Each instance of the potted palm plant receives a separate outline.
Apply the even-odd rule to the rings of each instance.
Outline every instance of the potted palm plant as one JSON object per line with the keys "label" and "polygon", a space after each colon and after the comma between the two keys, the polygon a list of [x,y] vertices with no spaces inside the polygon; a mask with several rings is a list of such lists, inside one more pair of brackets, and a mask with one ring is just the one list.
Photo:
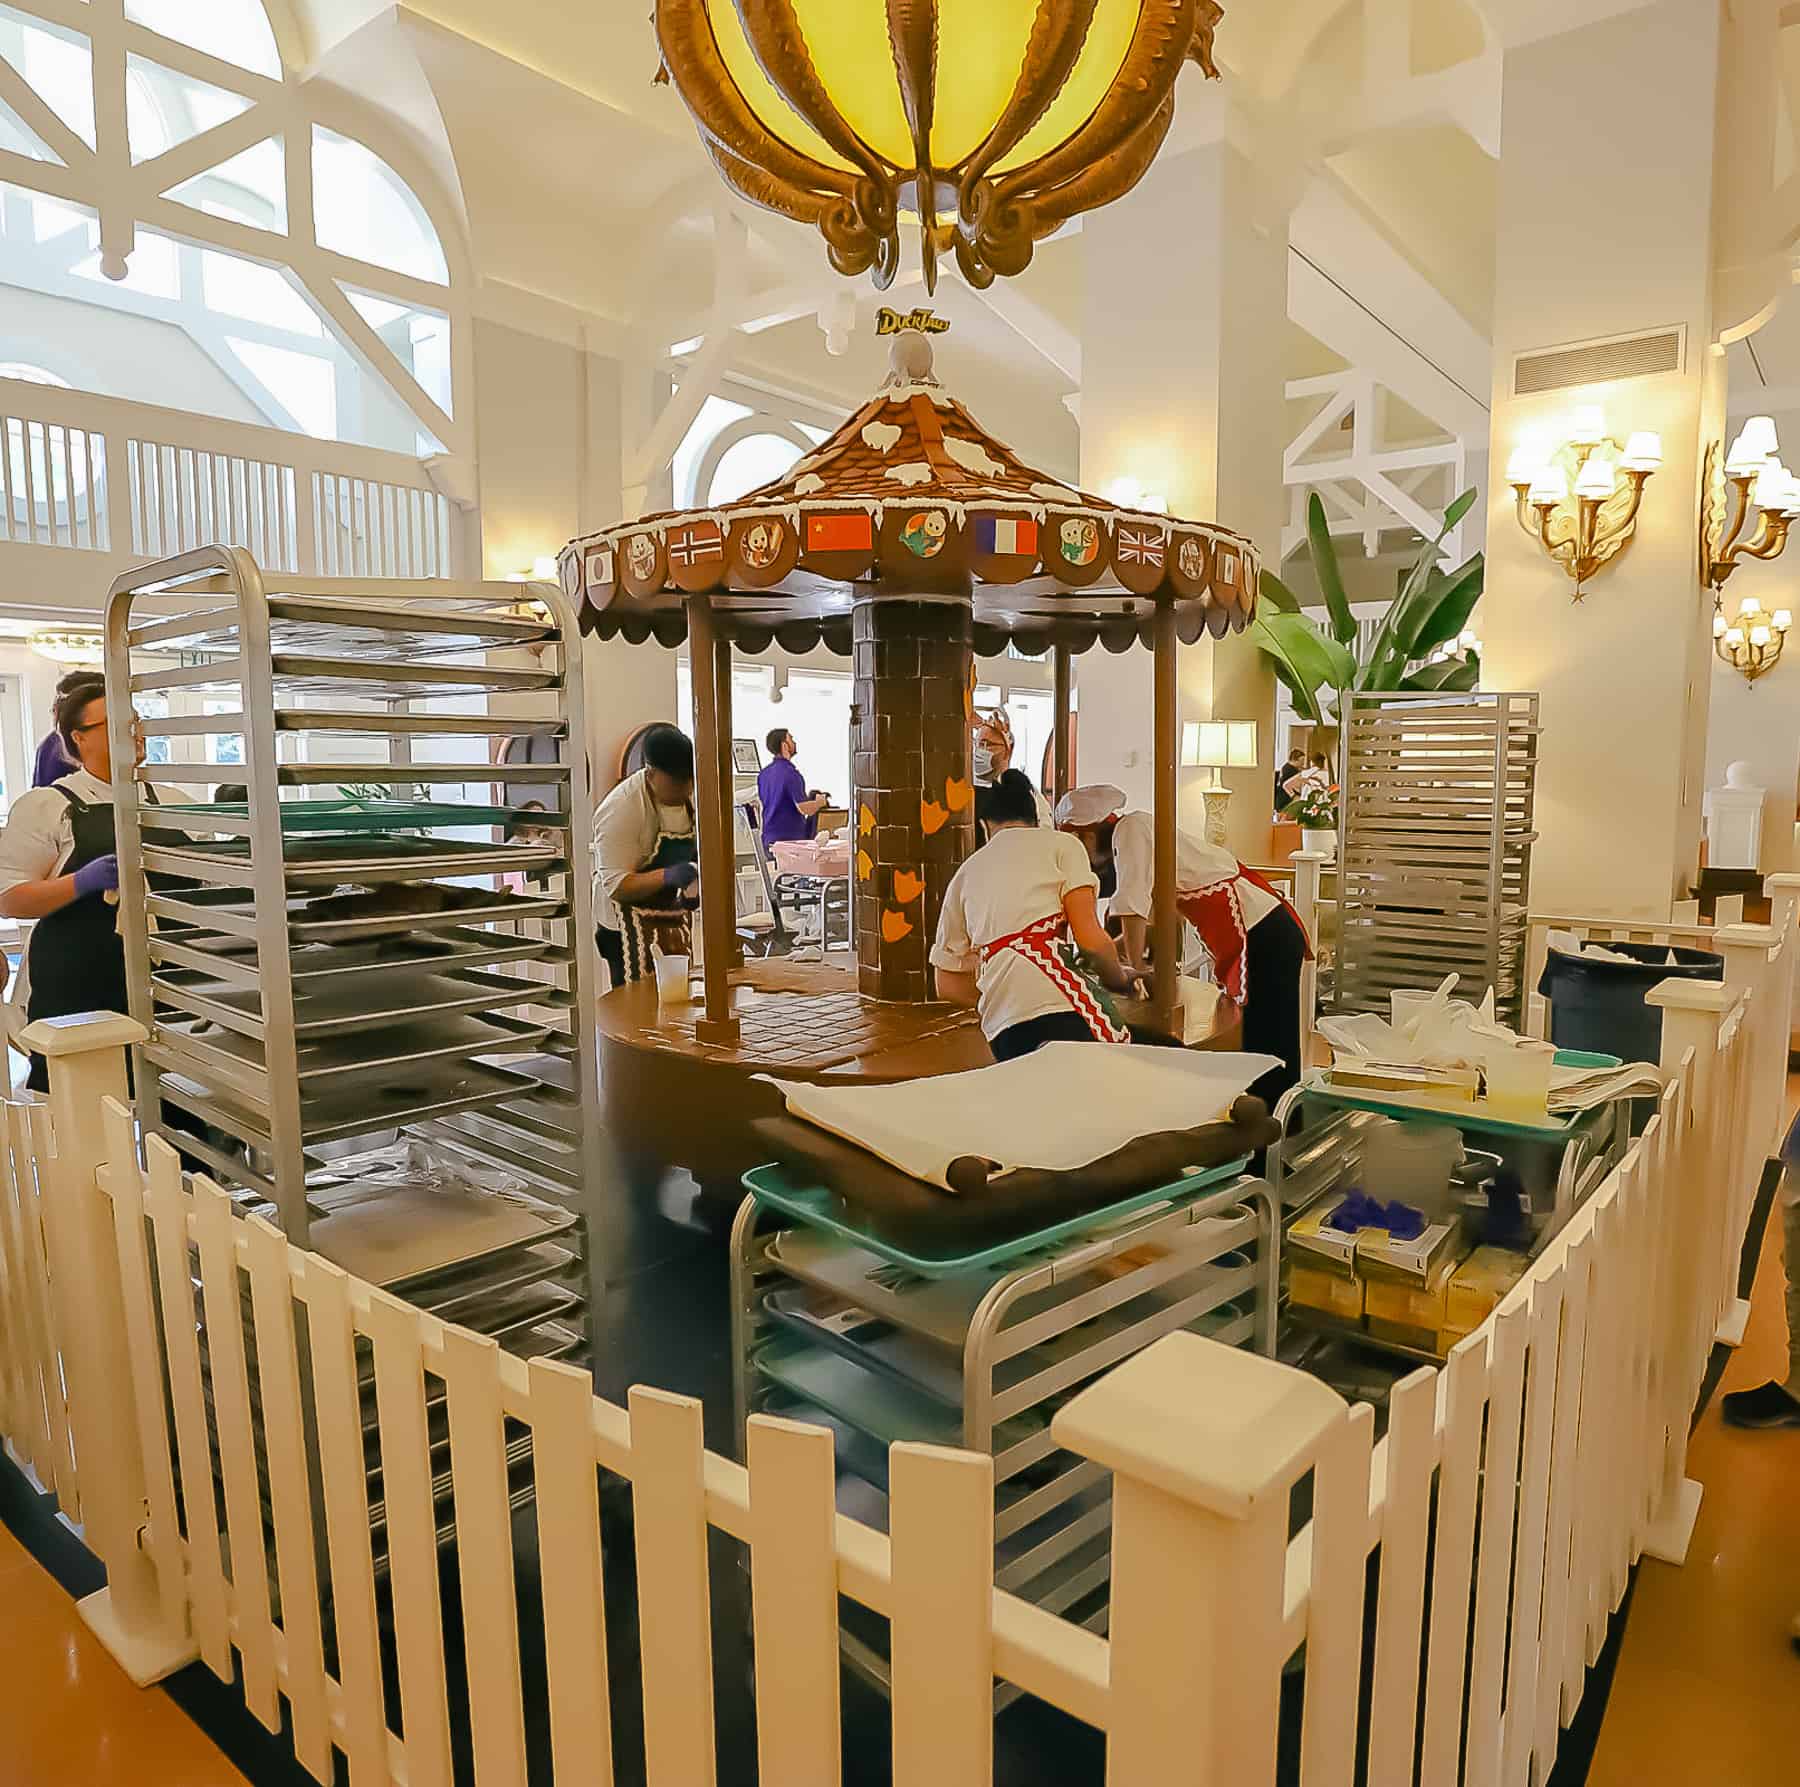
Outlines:
{"label": "potted palm plant", "polygon": [[1359,644],[1359,626],[1348,601],[1322,501],[1315,491],[1308,503],[1308,546],[1327,610],[1324,626],[1303,611],[1298,597],[1273,573],[1264,571],[1260,585],[1262,598],[1248,635],[1271,660],[1275,674],[1291,692],[1298,717],[1320,723],[1337,718],[1337,697],[1346,691],[1466,691],[1478,686],[1480,662],[1475,650],[1443,651],[1457,642],[1483,589],[1484,561],[1479,552],[1454,569],[1442,567],[1443,541],[1474,503],[1473,488],[1459,495],[1448,507],[1436,536],[1423,544],[1373,637]]}

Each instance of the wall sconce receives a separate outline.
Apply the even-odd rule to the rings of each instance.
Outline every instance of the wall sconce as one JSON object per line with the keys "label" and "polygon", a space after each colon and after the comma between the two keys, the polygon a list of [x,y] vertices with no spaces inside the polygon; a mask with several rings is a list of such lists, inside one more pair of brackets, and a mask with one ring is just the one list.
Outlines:
{"label": "wall sconce", "polygon": [[1792,613],[1784,608],[1765,614],[1758,599],[1747,596],[1740,604],[1736,618],[1728,623],[1721,600],[1715,595],[1713,635],[1715,654],[1742,674],[1752,684],[1779,663],[1792,621]]}
{"label": "wall sconce", "polygon": [[1257,768],[1257,724],[1253,721],[1188,721],[1181,728],[1180,765],[1184,768],[1209,768],[1212,772],[1211,779],[1200,790],[1206,810],[1206,840],[1216,844],[1226,843],[1226,815],[1232,792],[1223,782],[1218,771],[1225,768]]}
{"label": "wall sconce", "polygon": [[[1784,550],[1792,520],[1800,516],[1800,484],[1780,462],[1775,424],[1769,416],[1750,417],[1725,454],[1722,472],[1717,466],[1719,442],[1708,447],[1702,516],[1702,563],[1705,582],[1716,596],[1742,558],[1773,560]],[[1755,529],[1745,537],[1752,507],[1758,511]],[[1732,491],[1728,518],[1724,486]]]}
{"label": "wall sconce", "polygon": [[1515,493],[1517,518],[1522,529],[1567,570],[1575,583],[1574,600],[1581,601],[1586,582],[1627,545],[1634,534],[1644,483],[1662,464],[1662,442],[1655,432],[1633,432],[1623,448],[1608,436],[1600,406],[1588,405],[1576,410],[1565,445],[1549,454],[1532,444],[1521,444],[1509,458],[1506,476]]}

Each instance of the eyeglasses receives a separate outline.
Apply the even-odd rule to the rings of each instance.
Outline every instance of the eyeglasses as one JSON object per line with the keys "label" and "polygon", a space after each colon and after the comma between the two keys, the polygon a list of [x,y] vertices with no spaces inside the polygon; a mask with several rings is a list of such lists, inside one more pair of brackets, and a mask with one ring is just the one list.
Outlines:
{"label": "eyeglasses", "polygon": [[71,735],[77,735],[103,729],[107,726],[108,720],[104,719],[82,725],[77,725],[70,728]]}

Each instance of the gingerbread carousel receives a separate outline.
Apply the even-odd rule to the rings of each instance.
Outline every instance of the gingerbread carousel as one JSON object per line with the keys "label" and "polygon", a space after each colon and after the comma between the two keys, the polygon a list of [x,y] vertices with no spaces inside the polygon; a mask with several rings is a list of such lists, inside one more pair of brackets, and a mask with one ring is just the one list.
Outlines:
{"label": "gingerbread carousel", "polygon": [[[1250,542],[1217,524],[1125,509],[1039,473],[984,430],[938,381],[926,332],[898,333],[884,388],[782,478],[727,506],[644,517],[569,543],[559,569],[586,633],[690,651],[694,695],[704,1003],[660,1008],[654,983],[638,982],[601,995],[599,1021],[606,1102],[621,1141],[692,1168],[703,1181],[731,1179],[753,1161],[739,1152],[739,1122],[772,1109],[778,1095],[755,1078],[893,1080],[980,1066],[990,1058],[971,1012],[933,1002],[928,955],[948,881],[976,843],[970,735],[977,655],[1052,652],[1055,666],[1055,792],[1069,783],[1071,657],[1095,647],[1153,652],[1156,841],[1155,986],[1145,1022],[1174,1024],[1179,920],[1175,910],[1176,645],[1244,630],[1252,616],[1260,567]],[[854,969],[743,959],[736,932],[730,707],[732,652],[806,651],[821,643],[852,661]]]}

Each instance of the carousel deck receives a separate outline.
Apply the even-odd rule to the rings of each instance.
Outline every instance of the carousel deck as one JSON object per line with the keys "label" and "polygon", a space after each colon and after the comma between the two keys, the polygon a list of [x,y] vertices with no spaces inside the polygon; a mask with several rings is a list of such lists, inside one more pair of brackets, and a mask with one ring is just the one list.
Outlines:
{"label": "carousel deck", "polygon": [[840,1074],[882,1079],[907,1079],[986,1065],[991,1059],[972,1011],[944,1004],[902,1005],[869,1001],[858,993],[853,969],[776,960],[747,963],[730,975],[730,1008],[740,1027],[737,1043],[722,1046],[700,1041],[696,1029],[704,1009],[701,1005],[659,1006],[655,984],[643,981],[602,996],[597,1005],[602,1042],[689,1054],[712,1065],[809,1078]]}

